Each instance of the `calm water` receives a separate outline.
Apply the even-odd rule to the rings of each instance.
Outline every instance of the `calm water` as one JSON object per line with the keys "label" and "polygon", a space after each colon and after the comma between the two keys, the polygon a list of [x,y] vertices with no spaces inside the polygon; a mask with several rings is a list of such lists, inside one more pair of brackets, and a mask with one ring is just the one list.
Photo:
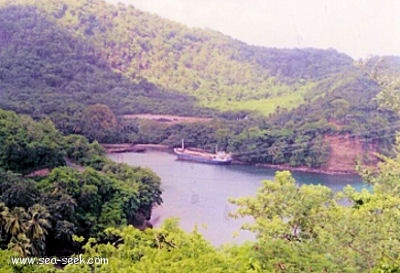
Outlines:
{"label": "calm water", "polygon": [[[161,224],[164,219],[172,217],[180,218],[180,226],[187,231],[192,231],[196,225],[203,235],[215,245],[226,243],[238,243],[255,238],[252,233],[240,230],[240,226],[251,219],[234,220],[228,216],[229,212],[235,211],[235,206],[228,202],[229,197],[253,196],[263,180],[273,178],[275,170],[248,166],[231,165],[227,166],[219,166],[178,161],[174,155],[167,153],[151,151],[144,153],[132,153],[110,154],[109,158],[116,161],[150,168],[162,178],[163,200],[163,205],[154,209],[152,218],[156,226]],[[298,172],[291,172],[299,184],[323,184],[337,191],[350,184],[359,189],[364,186],[360,177],[348,175],[333,176]]]}

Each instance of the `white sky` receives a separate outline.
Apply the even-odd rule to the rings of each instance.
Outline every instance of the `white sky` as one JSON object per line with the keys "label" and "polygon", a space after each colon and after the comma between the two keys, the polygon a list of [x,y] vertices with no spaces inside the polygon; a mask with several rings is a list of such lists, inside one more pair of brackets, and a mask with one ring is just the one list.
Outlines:
{"label": "white sky", "polygon": [[306,47],[325,48],[334,48],[351,56],[356,59],[366,57],[370,55],[400,55],[400,0],[106,0],[110,2],[129,3],[141,10],[155,13],[163,17],[194,27],[204,27],[216,30],[250,44],[282,48]]}

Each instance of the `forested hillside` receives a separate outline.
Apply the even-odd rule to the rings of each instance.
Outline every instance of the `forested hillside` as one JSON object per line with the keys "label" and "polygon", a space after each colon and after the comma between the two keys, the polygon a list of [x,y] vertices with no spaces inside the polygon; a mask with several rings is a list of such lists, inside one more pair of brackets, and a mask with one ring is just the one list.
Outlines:
{"label": "forested hillside", "polygon": [[[399,74],[398,62],[391,58],[374,58],[361,62],[354,62],[350,57],[331,49],[279,49],[250,46],[215,31],[189,28],[122,4],[114,5],[98,0],[57,1],[45,0],[36,1],[20,0],[12,2],[1,0],[0,8],[0,107],[31,115],[36,119],[47,115],[63,133],[80,133],[103,142],[147,142],[164,143],[172,146],[179,145],[181,137],[187,139],[188,144],[207,149],[216,144],[236,154],[237,159],[252,163],[331,168],[328,162],[335,148],[332,139],[338,144],[344,140],[348,146],[360,147],[348,158],[350,170],[356,158],[375,165],[372,154],[376,152],[388,154],[393,143],[397,113],[379,106],[376,96],[381,92],[392,88],[394,80]],[[202,128],[203,124],[166,126],[149,122],[122,119],[121,114],[152,113],[214,117],[218,119]],[[112,122],[95,124],[88,122],[99,117],[95,110],[108,108]],[[192,132],[199,129],[196,135]]]}
{"label": "forested hillside", "polygon": [[[105,101],[116,113],[164,112],[185,113],[199,109],[194,104],[193,98],[155,86],[144,79],[133,81],[114,71],[98,53],[97,45],[93,45],[89,42],[55,23],[50,16],[36,7],[29,5],[1,6],[0,52],[1,68],[0,77],[1,81],[0,106],[22,113],[26,113],[38,117],[45,115],[50,115],[57,125],[73,127],[65,129],[73,130],[78,123],[86,106]],[[172,108],[173,104],[182,102],[179,109]]]}
{"label": "forested hillside", "polygon": [[[90,143],[83,136],[75,135],[62,136],[49,119],[45,119],[38,122],[33,121],[29,116],[19,116],[13,112],[0,109],[0,249],[10,249],[20,255],[42,256],[71,254],[80,251],[82,244],[90,237],[101,239],[104,235],[103,230],[108,227],[119,227],[129,224],[142,228],[146,227],[153,204],[161,203],[160,179],[150,170],[130,167],[112,162],[104,157],[104,151],[98,143]],[[82,236],[86,239],[80,243],[73,241],[73,235]],[[0,272],[4,264],[0,263]]]}
{"label": "forested hillside", "polygon": [[[292,108],[303,101],[303,96],[311,87],[314,81],[341,71],[352,64],[351,58],[332,50],[307,49],[303,50],[283,50],[252,47],[216,32],[197,29],[189,29],[183,26],[140,11],[130,6],[113,6],[100,1],[80,1],[70,2],[37,0],[34,5],[23,5],[27,1],[18,1],[12,5],[4,4],[2,20],[3,31],[2,40],[3,63],[8,67],[18,68],[22,65],[26,70],[33,69],[32,62],[39,68],[25,76],[34,82],[59,91],[74,92],[81,99],[85,99],[80,92],[112,93],[120,97],[128,88],[122,84],[115,90],[115,80],[120,80],[121,73],[129,80],[137,81],[144,79],[166,88],[195,96],[201,105],[213,106],[219,109],[237,109],[241,108],[271,113],[276,107],[278,97],[282,106]],[[14,53],[19,61],[15,64],[9,59]],[[104,79],[108,85],[100,85],[95,79]],[[88,77],[88,83],[81,87],[82,81],[84,76]],[[143,87],[138,87],[133,94],[139,95]],[[124,112],[135,112],[135,109],[123,108]],[[114,79],[110,70],[120,76]],[[6,75],[5,78],[13,78],[14,74]],[[126,100],[125,104],[132,103],[139,102]],[[112,105],[117,109],[122,105]],[[21,85],[27,82],[21,79]],[[41,63],[35,63],[40,59]]]}

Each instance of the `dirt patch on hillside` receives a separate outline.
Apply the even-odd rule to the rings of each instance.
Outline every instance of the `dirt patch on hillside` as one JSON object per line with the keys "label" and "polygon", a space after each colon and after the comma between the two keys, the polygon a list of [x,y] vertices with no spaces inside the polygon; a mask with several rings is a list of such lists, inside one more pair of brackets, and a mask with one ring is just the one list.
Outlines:
{"label": "dirt patch on hillside", "polygon": [[125,119],[140,119],[151,120],[163,123],[172,124],[185,123],[206,122],[208,122],[212,120],[211,118],[205,118],[193,117],[183,116],[165,115],[145,114],[139,114],[135,115],[123,115],[122,117]]}
{"label": "dirt patch on hillside", "polygon": [[377,149],[377,145],[373,143],[367,143],[355,137],[351,137],[350,135],[329,135],[325,136],[325,140],[329,145],[330,149],[330,153],[328,161],[324,168],[330,171],[351,172],[355,172],[355,168],[358,162],[363,166],[367,166],[369,167],[374,166],[378,163],[378,158],[376,157]]}
{"label": "dirt patch on hillside", "polygon": [[44,169],[40,169],[32,172],[24,176],[27,177],[31,178],[38,177],[45,177],[49,175],[50,173],[50,169],[48,168],[42,168]]}

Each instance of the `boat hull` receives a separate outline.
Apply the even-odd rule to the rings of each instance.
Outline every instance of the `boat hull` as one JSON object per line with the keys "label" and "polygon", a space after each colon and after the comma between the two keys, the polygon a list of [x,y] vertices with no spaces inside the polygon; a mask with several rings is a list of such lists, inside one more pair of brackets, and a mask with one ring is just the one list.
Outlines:
{"label": "boat hull", "polygon": [[180,149],[174,149],[174,151],[177,156],[178,160],[194,162],[201,163],[219,165],[226,165],[231,164],[232,161],[230,157],[224,158],[217,158],[214,154],[195,152],[197,153],[183,151]]}

